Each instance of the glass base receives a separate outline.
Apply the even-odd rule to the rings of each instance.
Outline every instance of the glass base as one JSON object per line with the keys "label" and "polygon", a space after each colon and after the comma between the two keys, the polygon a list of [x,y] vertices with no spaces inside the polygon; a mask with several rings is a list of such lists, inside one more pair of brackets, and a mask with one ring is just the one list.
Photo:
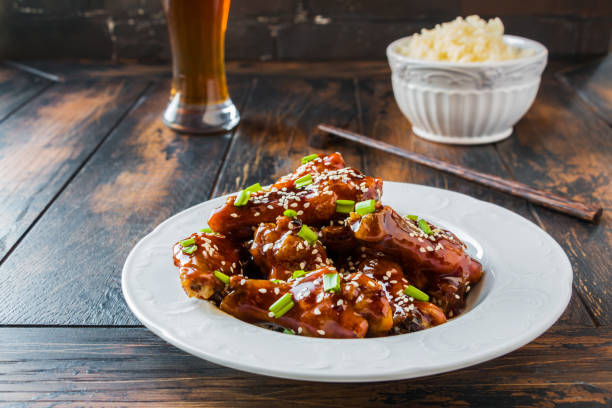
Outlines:
{"label": "glass base", "polygon": [[171,100],[164,111],[162,118],[164,124],[175,131],[189,133],[217,133],[231,130],[239,124],[240,116],[237,109],[229,97],[226,101],[219,104],[211,105],[189,105],[180,103],[180,95],[176,94]]}

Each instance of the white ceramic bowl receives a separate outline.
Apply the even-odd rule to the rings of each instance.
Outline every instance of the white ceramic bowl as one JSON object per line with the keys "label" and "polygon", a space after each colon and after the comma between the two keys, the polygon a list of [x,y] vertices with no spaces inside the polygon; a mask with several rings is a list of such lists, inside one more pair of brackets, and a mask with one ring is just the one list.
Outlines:
{"label": "white ceramic bowl", "polygon": [[504,35],[504,41],[508,44],[519,48],[534,50],[533,55],[516,59],[498,62],[468,63],[458,63],[422,60],[407,57],[396,52],[397,44],[409,41],[409,37],[402,38],[391,43],[387,48],[387,55],[392,73],[392,82],[395,98],[402,112],[411,121],[413,132],[418,136],[436,142],[456,144],[478,144],[496,142],[509,136],[512,132],[512,127],[527,111],[535,99],[540,82],[541,75],[546,65],[548,53],[546,47],[535,41],[516,36]]}

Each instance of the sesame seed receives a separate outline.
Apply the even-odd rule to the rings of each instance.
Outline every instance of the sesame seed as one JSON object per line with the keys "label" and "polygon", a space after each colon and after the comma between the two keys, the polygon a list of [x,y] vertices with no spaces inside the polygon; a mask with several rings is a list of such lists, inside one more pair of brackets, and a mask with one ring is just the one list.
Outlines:
{"label": "sesame seed", "polygon": [[311,205],[309,204],[311,203],[308,202],[304,203],[303,207],[306,208],[307,208]]}
{"label": "sesame seed", "polygon": [[390,282],[391,284],[395,284],[399,281],[395,280],[391,280]]}
{"label": "sesame seed", "polygon": [[231,213],[230,216],[234,218],[238,217],[238,215],[234,213]]}
{"label": "sesame seed", "polygon": [[240,285],[244,285],[246,282],[246,280],[245,279],[241,279],[240,284]]}
{"label": "sesame seed", "polygon": [[337,305],[340,306],[343,304],[343,300],[341,299],[340,298],[337,302]]}
{"label": "sesame seed", "polygon": [[275,316],[273,312],[269,312],[268,314],[268,318],[269,317],[273,318]]}
{"label": "sesame seed", "polygon": [[326,334],[324,330],[317,330],[317,333],[321,335],[322,336]]}
{"label": "sesame seed", "polygon": [[301,326],[297,328],[299,329],[296,331],[300,334],[301,334],[303,330]]}
{"label": "sesame seed", "polygon": [[277,294],[279,294],[279,288],[277,287],[274,288],[274,293]]}
{"label": "sesame seed", "polygon": [[422,247],[418,249],[420,250],[419,251],[423,253],[427,252],[426,251],[426,249]]}
{"label": "sesame seed", "polygon": [[273,209],[275,208],[271,205],[268,205],[267,208],[269,209]]}
{"label": "sesame seed", "polygon": [[254,215],[256,217],[260,216],[261,215],[260,212],[255,212]]}
{"label": "sesame seed", "polygon": [[268,291],[264,288],[260,288],[258,291],[261,293],[265,293]]}

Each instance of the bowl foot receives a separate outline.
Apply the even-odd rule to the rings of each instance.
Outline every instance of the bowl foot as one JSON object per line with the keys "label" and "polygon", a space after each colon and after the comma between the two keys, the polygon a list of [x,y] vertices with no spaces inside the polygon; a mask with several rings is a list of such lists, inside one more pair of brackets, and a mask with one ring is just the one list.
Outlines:
{"label": "bowl foot", "polygon": [[466,145],[473,145],[491,143],[497,142],[507,138],[511,135],[513,128],[511,127],[500,132],[488,135],[476,136],[444,136],[431,133],[412,125],[412,129],[415,134],[420,137],[427,140],[439,143]]}

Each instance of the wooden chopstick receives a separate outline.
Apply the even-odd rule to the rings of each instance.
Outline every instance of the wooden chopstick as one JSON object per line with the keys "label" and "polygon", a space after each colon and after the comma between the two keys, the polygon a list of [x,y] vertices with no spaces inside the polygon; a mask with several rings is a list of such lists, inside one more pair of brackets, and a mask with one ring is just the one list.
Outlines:
{"label": "wooden chopstick", "polygon": [[348,140],[408,159],[419,164],[453,174],[457,176],[527,200],[531,202],[586,221],[595,222],[599,219],[603,211],[601,207],[589,205],[554,194],[533,188],[525,184],[469,169],[461,166],[424,156],[372,138],[326,124],[319,124],[318,129]]}

